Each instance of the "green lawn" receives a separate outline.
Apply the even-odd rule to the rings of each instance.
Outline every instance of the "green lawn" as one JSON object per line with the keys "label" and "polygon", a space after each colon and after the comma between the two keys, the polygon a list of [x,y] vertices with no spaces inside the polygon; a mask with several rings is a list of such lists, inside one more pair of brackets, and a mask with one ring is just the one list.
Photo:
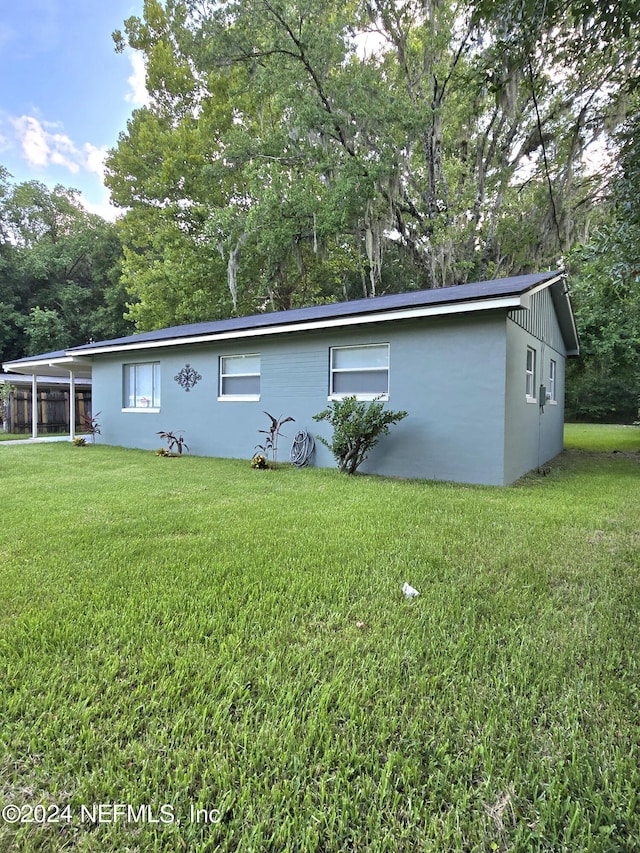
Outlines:
{"label": "green lawn", "polygon": [[[10,433],[0,430],[0,441],[11,441],[27,439],[32,439],[32,433]],[[68,435],[68,433],[47,433],[43,434],[41,433],[39,437],[44,438],[64,435]]]}
{"label": "green lawn", "polygon": [[[640,455],[568,452],[550,465],[546,476],[532,475],[507,489],[343,476],[324,470],[253,471],[246,462],[197,458],[164,459],[139,451],[62,443],[0,448],[2,507],[0,542],[0,804],[19,806],[4,817],[62,819],[47,824],[0,822],[0,851],[197,851],[523,851],[632,851],[640,849]],[[406,580],[422,594],[410,602],[400,592]],[[122,815],[112,804],[129,804],[133,812]],[[567,428],[568,443],[586,445]]]}
{"label": "green lawn", "polygon": [[567,449],[577,449],[592,452],[640,452],[640,426],[636,425],[578,424],[566,424],[565,429],[565,437],[564,444]]}

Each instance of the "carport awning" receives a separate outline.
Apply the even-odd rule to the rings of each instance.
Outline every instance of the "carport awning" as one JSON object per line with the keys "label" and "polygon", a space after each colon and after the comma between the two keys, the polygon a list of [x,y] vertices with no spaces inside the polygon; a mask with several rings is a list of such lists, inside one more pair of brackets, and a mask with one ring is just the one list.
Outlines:
{"label": "carport awning", "polygon": [[7,372],[40,377],[58,377],[68,379],[71,372],[77,378],[91,378],[92,372],[90,360],[67,355],[65,351],[58,351],[24,358],[4,363],[3,367]]}
{"label": "carport awning", "polygon": [[38,394],[37,390],[38,382],[50,378],[64,378],[69,384],[70,389],[69,400],[69,414],[70,436],[72,440],[75,436],[75,382],[79,379],[90,379],[92,374],[91,361],[66,354],[66,351],[57,351],[3,363],[3,368],[11,373],[31,376],[32,384],[31,412],[32,426],[32,438],[38,438]]}

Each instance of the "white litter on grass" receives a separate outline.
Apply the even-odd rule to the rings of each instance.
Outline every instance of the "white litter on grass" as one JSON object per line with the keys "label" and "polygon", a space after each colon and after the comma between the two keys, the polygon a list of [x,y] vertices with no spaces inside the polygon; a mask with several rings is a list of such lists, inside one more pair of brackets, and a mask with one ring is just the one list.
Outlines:
{"label": "white litter on grass", "polygon": [[409,599],[413,598],[419,595],[420,593],[406,582],[405,582],[402,588],[404,595]]}

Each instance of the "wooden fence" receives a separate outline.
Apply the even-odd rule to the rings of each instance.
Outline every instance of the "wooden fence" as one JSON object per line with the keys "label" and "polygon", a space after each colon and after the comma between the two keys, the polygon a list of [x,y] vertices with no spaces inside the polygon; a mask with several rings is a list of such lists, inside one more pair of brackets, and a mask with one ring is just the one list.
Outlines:
{"label": "wooden fence", "polygon": [[[57,433],[66,433],[70,432],[69,413],[69,389],[38,389],[38,434]],[[9,398],[7,408],[6,431],[15,434],[32,433],[32,388],[19,388],[12,391]],[[75,388],[75,409],[76,427],[79,432],[83,431],[85,417],[91,417],[91,390]],[[0,405],[0,423],[2,420],[2,413]]]}

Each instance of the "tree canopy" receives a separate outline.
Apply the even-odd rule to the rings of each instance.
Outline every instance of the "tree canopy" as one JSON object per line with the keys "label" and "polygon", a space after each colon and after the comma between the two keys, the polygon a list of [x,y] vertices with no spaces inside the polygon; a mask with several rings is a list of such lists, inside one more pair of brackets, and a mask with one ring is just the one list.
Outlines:
{"label": "tree canopy", "polygon": [[[329,0],[245,0],[220,4],[197,0],[146,0],[143,17],[131,17],[114,37],[119,50],[128,45],[144,54],[150,103],[134,113],[108,162],[108,180],[115,202],[128,209],[121,228],[125,247],[124,280],[137,303],[130,313],[141,330],[176,322],[424,287],[434,287],[559,265],[559,259],[589,232],[594,205],[602,195],[607,176],[586,166],[584,151],[614,128],[626,110],[638,25],[628,9],[575,2],[571,16],[561,16],[558,3],[545,4],[544,15],[508,0],[494,5],[470,0],[345,3]],[[620,42],[606,51],[588,51],[584,45],[615,33]]]}
{"label": "tree canopy", "polygon": [[127,295],[121,280],[122,245],[115,226],[85,211],[79,202],[75,191],[58,186],[51,190],[37,181],[13,184],[6,169],[0,168],[0,361],[81,344],[93,339],[119,336],[131,330],[133,325],[124,319]]}
{"label": "tree canopy", "polygon": [[640,115],[635,110],[633,116],[623,127],[619,135],[621,156],[611,189],[599,223],[590,242],[576,247],[570,257],[570,265],[574,306],[581,339],[581,358],[570,366],[568,386],[567,410],[570,416],[586,419],[633,418],[640,420],[640,205]]}

